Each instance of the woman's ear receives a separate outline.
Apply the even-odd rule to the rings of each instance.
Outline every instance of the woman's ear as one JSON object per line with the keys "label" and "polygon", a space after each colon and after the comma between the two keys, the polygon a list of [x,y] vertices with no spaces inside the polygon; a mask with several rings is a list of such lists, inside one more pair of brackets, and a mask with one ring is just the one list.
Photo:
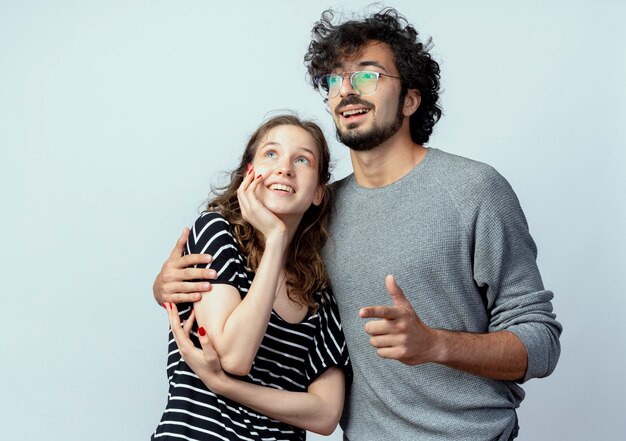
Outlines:
{"label": "woman's ear", "polygon": [[404,100],[403,111],[403,115],[406,117],[410,117],[418,108],[421,103],[421,96],[420,92],[416,89],[408,89],[405,96]]}
{"label": "woman's ear", "polygon": [[324,187],[323,185],[319,185],[316,190],[314,196],[312,203],[313,205],[318,206],[320,205],[323,200],[324,194]]}

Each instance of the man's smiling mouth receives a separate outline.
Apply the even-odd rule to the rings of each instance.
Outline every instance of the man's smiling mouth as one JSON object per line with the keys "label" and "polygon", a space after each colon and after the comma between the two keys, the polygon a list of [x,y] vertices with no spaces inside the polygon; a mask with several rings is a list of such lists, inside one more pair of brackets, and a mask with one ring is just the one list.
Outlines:
{"label": "man's smiling mouth", "polygon": [[355,115],[359,115],[368,113],[371,109],[362,108],[358,108],[360,109],[352,109],[344,111],[340,113],[344,118],[349,118]]}

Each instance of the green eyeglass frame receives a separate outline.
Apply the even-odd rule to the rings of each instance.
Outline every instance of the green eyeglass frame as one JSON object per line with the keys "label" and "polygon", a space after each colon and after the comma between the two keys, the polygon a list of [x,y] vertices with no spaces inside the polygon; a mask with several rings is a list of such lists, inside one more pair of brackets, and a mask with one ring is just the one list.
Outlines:
{"label": "green eyeglass frame", "polygon": [[323,98],[328,99],[338,96],[343,83],[344,78],[348,78],[353,89],[359,96],[368,96],[373,95],[376,91],[380,75],[392,78],[400,79],[400,77],[395,76],[379,72],[371,71],[355,71],[357,72],[338,74],[329,74],[316,77],[314,80],[316,87]]}

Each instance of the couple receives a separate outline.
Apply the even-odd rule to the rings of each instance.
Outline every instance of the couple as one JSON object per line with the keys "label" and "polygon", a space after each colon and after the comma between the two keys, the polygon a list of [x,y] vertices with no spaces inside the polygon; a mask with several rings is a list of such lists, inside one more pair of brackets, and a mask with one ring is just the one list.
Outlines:
{"label": "couple", "polygon": [[336,24],[328,11],[315,26],[306,61],[312,80],[323,96],[336,125],[338,137],[350,150],[354,174],[332,185],[333,201],[328,191],[327,146],[314,125],[296,120],[267,122],[254,133],[229,188],[208,206],[188,238],[187,256],[179,257],[187,238],[184,234],[154,283],[154,295],[166,305],[173,335],[169,347],[168,372],[170,387],[168,405],[154,439],[304,439],[304,429],[330,434],[341,415],[345,440],[508,440],[517,437],[516,409],[525,395],[518,383],[551,374],[559,357],[561,327],[552,311],[552,293],[544,289],[536,263],[536,249],[517,198],[505,179],[489,166],[424,146],[442,112],[438,106],[439,68],[413,28],[392,8],[362,19]]}

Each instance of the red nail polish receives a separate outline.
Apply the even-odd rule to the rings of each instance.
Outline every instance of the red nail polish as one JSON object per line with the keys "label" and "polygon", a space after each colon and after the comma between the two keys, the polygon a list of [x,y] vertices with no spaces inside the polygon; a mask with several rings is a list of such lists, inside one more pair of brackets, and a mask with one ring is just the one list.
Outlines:
{"label": "red nail polish", "polygon": [[165,302],[163,302],[161,303],[164,309],[167,309]]}
{"label": "red nail polish", "polygon": [[252,173],[254,169],[253,168],[251,165],[250,167],[247,174],[248,174]]}
{"label": "red nail polish", "polygon": [[248,171],[252,168],[250,163],[247,163],[247,167],[246,170]]}
{"label": "red nail polish", "polygon": [[203,327],[199,327],[198,330],[199,335],[201,336],[205,336],[206,334],[206,332],[204,328]]}
{"label": "red nail polish", "polygon": [[262,176],[262,174],[259,174],[257,177],[257,179],[261,178]]}

